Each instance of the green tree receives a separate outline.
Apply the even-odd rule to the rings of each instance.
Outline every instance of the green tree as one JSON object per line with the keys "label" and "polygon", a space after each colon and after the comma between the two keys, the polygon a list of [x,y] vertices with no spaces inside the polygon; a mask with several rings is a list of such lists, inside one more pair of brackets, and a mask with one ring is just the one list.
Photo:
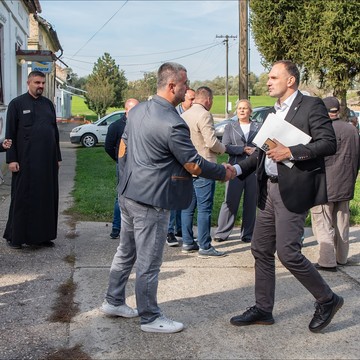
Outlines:
{"label": "green tree", "polygon": [[301,43],[298,28],[303,16],[302,12],[304,0],[250,0],[250,21],[254,38],[258,49],[264,59],[264,65],[270,65],[274,62],[281,59],[290,59],[298,64],[299,62],[299,50]]}
{"label": "green tree", "polygon": [[106,113],[106,110],[114,103],[116,96],[115,87],[113,83],[111,83],[109,79],[103,78],[98,74],[90,75],[86,85],[86,89],[87,93],[85,95],[86,103],[89,109],[93,110],[97,114],[99,118],[103,117]]}
{"label": "green tree", "polygon": [[307,73],[316,75],[320,82],[320,88],[329,88],[333,89],[333,95],[338,97],[341,101],[343,111],[346,106],[347,91],[353,87],[355,78],[360,75],[360,6],[358,0],[327,0],[326,2],[319,0],[313,0],[304,3],[305,16],[300,24],[300,30],[302,34],[302,61]]}
{"label": "green tree", "polygon": [[261,96],[268,95],[268,89],[267,85],[268,77],[267,73],[262,73],[259,77],[257,82],[254,84],[253,89],[252,95],[257,96]]}
{"label": "green tree", "polygon": [[[254,87],[255,85],[258,81],[258,77],[252,72],[250,72],[248,77],[249,95],[254,95]],[[238,84],[238,79],[237,82],[237,92],[238,94],[238,89],[239,85]]]}
{"label": "green tree", "polygon": [[344,107],[346,103],[346,93],[353,85],[354,79],[360,74],[360,63],[359,59],[360,49],[360,8],[358,0],[272,0],[250,0],[251,15],[250,20],[256,44],[264,59],[264,65],[268,65],[277,60],[284,59],[289,59],[296,63],[303,71],[305,80],[316,74],[320,87],[331,86],[334,94],[340,98]]}
{"label": "green tree", "polygon": [[[69,74],[68,76],[67,85],[69,85],[74,88],[84,90],[87,80],[87,76],[83,77],[79,77],[77,73],[73,72],[74,71],[70,68]],[[73,89],[72,90],[73,92],[77,94],[83,95],[83,92],[78,92],[77,90]]]}
{"label": "green tree", "polygon": [[[223,77],[217,76],[216,78],[209,82],[209,84],[205,86],[211,87],[209,88],[212,90],[214,95],[224,95],[225,93],[225,86],[226,82],[225,77]],[[230,86],[229,87],[230,89]]]}
{"label": "green tree", "polygon": [[150,72],[144,74],[144,78],[136,81],[129,82],[126,94],[126,98],[135,98],[140,101],[144,101],[148,99],[152,95],[156,94],[157,88],[157,77],[156,72]]}
{"label": "green tree", "polygon": [[[123,70],[119,70],[119,66],[115,64],[115,60],[107,52],[102,57],[98,59],[93,68],[93,72],[89,76],[86,86],[86,90],[89,92],[85,95],[85,102],[91,110],[95,112],[100,116],[106,113],[107,107],[104,111],[104,105],[108,103],[108,107],[123,107],[125,101],[124,97],[127,86],[127,81]],[[99,96],[97,89],[93,89],[93,87],[97,87],[100,89],[109,89],[111,93]],[[110,100],[104,102],[104,98],[108,95]],[[97,95],[93,98],[89,97],[89,93]],[[95,102],[101,99],[99,105]],[[98,111],[97,109],[101,109],[101,113],[96,111]],[[113,91],[115,95],[111,96]]]}

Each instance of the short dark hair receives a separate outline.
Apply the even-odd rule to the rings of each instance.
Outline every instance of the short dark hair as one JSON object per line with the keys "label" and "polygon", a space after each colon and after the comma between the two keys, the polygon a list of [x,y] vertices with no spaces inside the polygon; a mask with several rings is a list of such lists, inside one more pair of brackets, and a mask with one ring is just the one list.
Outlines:
{"label": "short dark hair", "polygon": [[181,79],[180,74],[181,70],[187,72],[186,68],[183,66],[177,63],[173,62],[168,62],[163,64],[162,64],[158,70],[157,77],[157,89],[161,89],[165,87],[169,81],[170,80],[178,81]]}
{"label": "short dark hair", "polygon": [[290,75],[295,77],[295,81],[296,85],[299,85],[300,83],[300,73],[296,65],[296,64],[289,60],[280,60],[276,62],[272,65],[281,64],[282,64],[286,67],[285,68]]}
{"label": "short dark hair", "polygon": [[209,87],[205,86],[202,86],[198,88],[195,93],[195,98],[201,98],[212,97],[213,96],[213,92]]}
{"label": "short dark hair", "polygon": [[40,71],[36,70],[37,71],[31,71],[28,75],[28,79],[33,78],[31,77],[35,77],[37,76],[45,78],[46,77],[44,73]]}

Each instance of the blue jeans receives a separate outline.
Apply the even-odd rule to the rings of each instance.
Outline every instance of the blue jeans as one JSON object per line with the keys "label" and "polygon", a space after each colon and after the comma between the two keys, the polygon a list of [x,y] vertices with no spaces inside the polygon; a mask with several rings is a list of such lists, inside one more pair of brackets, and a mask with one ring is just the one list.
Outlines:
{"label": "blue jeans", "polygon": [[171,210],[170,213],[170,217],[168,229],[168,233],[174,233],[175,235],[175,222],[176,224],[176,232],[178,232],[182,230],[181,219],[181,210]]}
{"label": "blue jeans", "polygon": [[193,217],[197,207],[198,244],[200,248],[206,250],[211,247],[211,236],[210,232],[211,228],[211,217],[215,187],[215,182],[214,180],[198,177],[193,179],[193,194],[192,201],[189,207],[181,212],[182,224],[182,239],[184,245],[188,245],[193,244],[194,239],[193,232]]}
{"label": "blue jeans", "polygon": [[112,305],[117,306],[124,304],[126,299],[125,292],[126,285],[134,264],[136,260],[136,270],[135,291],[137,307],[141,320],[141,324],[145,324],[154,321],[157,317],[161,316],[161,311],[157,303],[158,276],[162,262],[164,245],[166,240],[167,228],[169,220],[169,210],[154,207],[140,204],[130,199],[120,196],[120,200],[122,215],[122,225],[119,244],[110,269],[109,284],[106,296],[106,300]]}
{"label": "blue jeans", "polygon": [[115,200],[114,205],[113,216],[112,229],[115,229],[120,230],[121,228],[121,212],[119,204],[118,197],[116,197]]}
{"label": "blue jeans", "polygon": [[[115,199],[114,205],[113,216],[112,229],[115,229],[120,230],[121,228],[121,211],[120,209],[118,195],[117,195]],[[119,182],[119,172],[118,163],[116,163],[116,167],[117,185]]]}

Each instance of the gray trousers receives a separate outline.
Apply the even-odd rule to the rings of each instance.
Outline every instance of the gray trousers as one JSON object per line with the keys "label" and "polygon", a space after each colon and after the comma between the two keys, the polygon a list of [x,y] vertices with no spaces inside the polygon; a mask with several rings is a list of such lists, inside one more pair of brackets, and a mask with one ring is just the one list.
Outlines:
{"label": "gray trousers", "polygon": [[218,226],[214,236],[225,240],[228,238],[234,226],[240,202],[241,197],[244,191],[241,228],[241,238],[247,239],[251,240],[255,223],[256,211],[256,196],[257,188],[255,172],[248,176],[243,181],[236,177],[226,183],[225,200],[222,204],[219,214],[218,221]]}
{"label": "gray trousers", "polygon": [[349,201],[338,201],[316,206],[311,209],[312,226],[313,232],[319,244],[319,257],[318,261],[319,265],[326,267],[334,267],[338,264],[346,264],[349,251],[349,230],[350,216]]}
{"label": "gray trousers", "polygon": [[259,210],[257,216],[251,247],[252,253],[255,259],[255,288],[256,306],[261,309],[268,312],[272,312],[274,306],[275,290],[275,251],[281,262],[295,277],[315,298],[320,303],[330,301],[333,295],[333,292],[312,264],[301,252],[302,245],[301,241],[306,216],[306,212],[299,214],[291,212],[285,207],[280,195],[278,184],[267,181],[268,194],[264,210]]}
{"label": "gray trousers", "polygon": [[111,305],[118,306],[124,304],[126,299],[125,292],[125,287],[136,260],[136,275],[135,292],[138,312],[141,317],[141,324],[149,323],[153,321],[162,314],[157,302],[158,276],[162,262],[164,245],[165,244],[170,212],[166,209],[162,209],[140,204],[130,199],[120,196],[119,201],[121,205],[121,225],[120,242],[113,260],[110,270],[109,282],[106,299]]}

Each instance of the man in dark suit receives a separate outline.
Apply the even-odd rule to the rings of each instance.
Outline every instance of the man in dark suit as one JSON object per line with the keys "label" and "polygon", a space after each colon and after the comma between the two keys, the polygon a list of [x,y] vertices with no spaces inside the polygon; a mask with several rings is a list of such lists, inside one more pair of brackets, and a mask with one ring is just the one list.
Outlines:
{"label": "man in dark suit", "polygon": [[[101,309],[105,314],[124,317],[141,316],[141,330],[147,332],[172,333],[182,331],[183,324],[166,318],[162,313],[157,302],[158,275],[160,270],[171,209],[178,210],[188,207],[192,198],[192,175],[226,181],[234,177],[234,168],[230,165],[220,165],[207,161],[199,155],[191,142],[189,128],[174,108],[182,101],[188,88],[187,71],[182,65],[174,63],[165,63],[158,69],[157,94],[150,100],[139,104],[131,110],[119,150],[119,166],[120,176],[118,190],[122,216],[120,243],[111,266],[107,294]],[[137,310],[125,305],[125,287],[136,260],[136,277],[135,290]]]}
{"label": "man in dark suit", "polygon": [[[336,150],[336,137],[322,99],[303,95],[298,90],[300,75],[296,65],[284,59],[275,63],[270,71],[267,84],[270,95],[278,99],[272,111],[313,138],[309,144],[286,147],[275,139],[276,147],[266,152],[258,149],[252,156],[241,162],[238,171],[242,179],[256,169],[258,185],[258,213],[251,246],[252,253],[255,259],[255,292],[256,304],[240,315],[231,318],[230,322],[234,325],[241,326],[253,324],[269,325],[275,323],[272,315],[275,293],[275,251],[281,262],[316,299],[316,310],[308,328],[313,332],[319,332],[328,325],[336,312],[343,304],[343,299],[333,292],[310,261],[301,252],[301,239],[308,209],[317,204],[327,203],[324,157],[334,154]],[[292,161],[293,167],[285,166],[284,161]]]}

